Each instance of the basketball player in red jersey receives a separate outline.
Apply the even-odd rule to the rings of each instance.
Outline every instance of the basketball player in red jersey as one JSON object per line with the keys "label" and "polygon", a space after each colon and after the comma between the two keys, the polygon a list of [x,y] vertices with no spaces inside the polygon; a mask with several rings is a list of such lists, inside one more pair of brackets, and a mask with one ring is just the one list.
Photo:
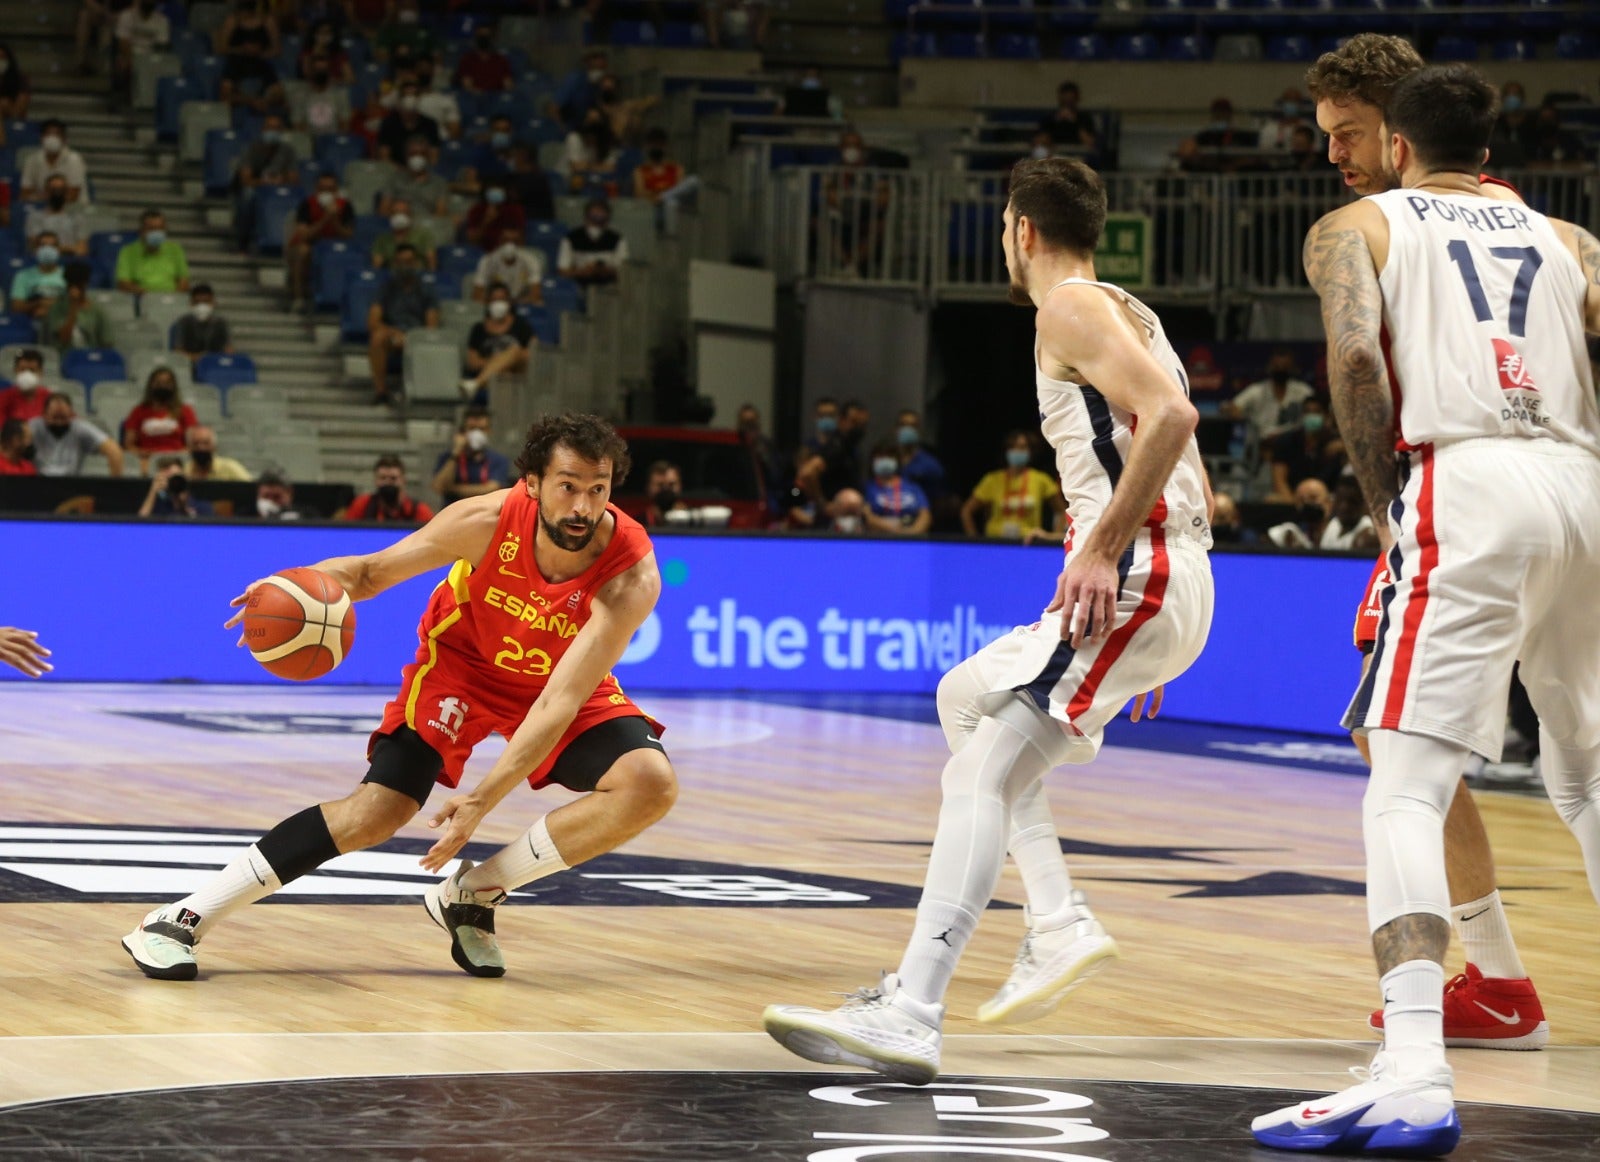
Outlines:
{"label": "basketball player in red jersey", "polygon": [[[653,722],[624,695],[610,672],[660,596],[660,578],[650,540],[642,527],[607,501],[630,467],[626,445],[605,420],[569,414],[535,422],[517,463],[523,478],[509,488],[451,504],[422,528],[378,553],[317,563],[358,602],[418,575],[450,564],[450,575],[435,589],[419,626],[420,647],[368,748],[369,773],[347,797],[308,808],[279,824],[195,894],[152,912],[121,942],[147,977],[185,981],[197,977],[194,947],[221,918],[334,858],[386,841],[423,807],[435,782],[456,788],[471,750],[492,732],[508,738],[507,748],[477,788],[450,798],[429,823],[444,832],[420,862],[438,872],[460,851],[485,816],[524,778],[535,787],[556,783],[587,794],[543,817],[522,836],[475,868],[468,860],[425,897],[430,916],[451,934],[453,959],[473,976],[501,976],[506,969],[494,934],[494,908],[510,890],[611,850],[665,816],[676,798],[676,779]],[[254,585],[232,603],[242,607]]]}
{"label": "basketball player in red jersey", "polygon": [[[1547,1043],[1550,1030],[1537,995],[1518,954],[1497,889],[1492,849],[1475,801],[1463,778],[1454,797],[1445,822],[1445,845],[1453,920],[1466,954],[1466,972],[1450,981],[1444,997],[1444,1035],[1448,1046],[1538,1050]],[[1339,168],[1347,186],[1363,197],[1388,190],[1393,183],[1383,168],[1383,106],[1398,83],[1426,65],[1414,48],[1402,37],[1363,33],[1315,61],[1306,74],[1307,89],[1316,103],[1316,122],[1329,138],[1329,160]],[[1382,613],[1383,595],[1390,581],[1385,557],[1378,559],[1356,622],[1355,641],[1369,665]],[[1480,179],[1483,194],[1521,205],[1514,187],[1483,174]],[[1365,734],[1356,730],[1351,737],[1370,764]],[[1372,1013],[1371,1026],[1382,1029],[1382,1012]]]}

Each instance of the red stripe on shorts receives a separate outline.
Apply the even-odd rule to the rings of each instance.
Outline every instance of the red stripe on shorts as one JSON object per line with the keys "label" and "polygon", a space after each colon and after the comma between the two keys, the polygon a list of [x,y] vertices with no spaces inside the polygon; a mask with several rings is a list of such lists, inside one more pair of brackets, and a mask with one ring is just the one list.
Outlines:
{"label": "red stripe on shorts", "polygon": [[1146,584],[1140,605],[1125,624],[1108,638],[1067,708],[1067,718],[1074,718],[1092,706],[1097,689],[1112,666],[1125,650],[1139,628],[1154,617],[1161,608],[1169,574],[1169,562],[1165,546],[1165,530],[1158,526],[1150,529],[1152,556],[1150,576]]}
{"label": "red stripe on shorts", "polygon": [[1429,445],[1421,449],[1421,480],[1417,503],[1417,538],[1420,548],[1418,572],[1412,583],[1389,685],[1385,708],[1378,728],[1391,730],[1398,729],[1405,702],[1416,643],[1428,598],[1431,572],[1438,564],[1439,548],[1434,525],[1433,498],[1433,447]]}

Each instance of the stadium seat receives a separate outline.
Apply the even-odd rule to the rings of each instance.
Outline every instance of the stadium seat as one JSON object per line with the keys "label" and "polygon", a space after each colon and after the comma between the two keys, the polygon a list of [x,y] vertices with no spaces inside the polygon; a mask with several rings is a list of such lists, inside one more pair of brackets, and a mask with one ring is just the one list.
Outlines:
{"label": "stadium seat", "polygon": [[1212,51],[1211,43],[1208,38],[1196,35],[1180,35],[1168,38],[1164,46],[1164,56],[1168,61],[1183,62],[1197,62],[1209,59]]}
{"label": "stadium seat", "polygon": [[62,355],[62,376],[81,382],[90,393],[99,382],[110,380],[123,380],[127,378],[127,367],[121,354],[113,349],[70,349]]}
{"label": "stadium seat", "polygon": [[287,390],[280,386],[255,383],[241,383],[230,389],[224,399],[226,415],[240,417],[276,417],[287,418],[289,398]]}
{"label": "stadium seat", "polygon": [[938,43],[940,56],[953,59],[975,59],[985,57],[986,49],[984,34],[972,32],[950,32],[939,35]]}
{"label": "stadium seat", "polygon": [[178,383],[181,392],[188,393],[193,386],[192,366],[187,356],[169,352],[157,352],[146,351],[135,353],[129,362],[131,380],[142,387],[146,383],[151,372],[159,366],[172,372]]}
{"label": "stadium seat", "polygon": [[355,220],[355,226],[350,243],[369,255],[378,237],[389,230],[388,219],[375,213],[358,213]]}
{"label": "stadium seat", "polygon": [[1053,0],[1049,7],[1047,19],[1051,28],[1070,33],[1078,33],[1093,27],[1099,17],[1099,0]]}
{"label": "stadium seat", "polygon": [[555,313],[574,312],[581,313],[586,309],[583,288],[573,280],[560,276],[546,277],[541,284],[544,307]]}
{"label": "stadium seat", "polygon": [[341,309],[341,336],[345,341],[364,342],[368,339],[368,314],[371,304],[375,301],[387,279],[386,272],[367,270],[352,271],[346,282]]}
{"label": "stadium seat", "polygon": [[142,398],[144,393],[143,384],[130,381],[102,381],[89,393],[88,402],[93,413],[115,437],[117,428]]}
{"label": "stadium seat", "polygon": [[237,385],[254,384],[257,380],[257,369],[249,355],[213,353],[202,356],[194,365],[194,375],[197,382],[209,384],[218,389],[225,399],[229,389]]}
{"label": "stadium seat", "polygon": [[1535,59],[1535,46],[1533,40],[1518,38],[1499,41],[1493,46],[1492,53],[1493,58],[1498,61],[1530,61]]}
{"label": "stadium seat", "polygon": [[468,245],[443,245],[436,250],[436,271],[441,284],[452,282],[459,285],[461,278],[475,273],[478,264],[484,253],[480,247]]}
{"label": "stadium seat", "polygon": [[181,390],[185,401],[194,411],[200,423],[213,427],[220,423],[224,415],[222,395],[213,385],[197,382],[182,385],[180,380]]}
{"label": "stadium seat", "polygon": [[138,239],[138,233],[131,231],[106,231],[91,234],[89,255],[92,273],[91,280],[93,286],[107,288],[115,286],[114,274],[118,254],[124,245]]}
{"label": "stadium seat", "polygon": [[1159,44],[1154,36],[1147,34],[1129,34],[1116,37],[1112,44],[1113,59],[1130,62],[1149,62],[1159,59]]}
{"label": "stadium seat", "polygon": [[1018,33],[1003,33],[994,38],[994,56],[1003,59],[1020,59],[1037,60],[1040,56],[1040,42],[1037,36]]}
{"label": "stadium seat", "polygon": [[1069,60],[1080,61],[1104,60],[1108,55],[1108,49],[1105,39],[1099,34],[1066,35],[1062,41],[1062,57]]}
{"label": "stadium seat", "polygon": [[1276,36],[1268,39],[1265,46],[1265,56],[1268,61],[1283,63],[1295,63],[1308,62],[1313,59],[1313,47],[1309,38],[1304,36]]}
{"label": "stadium seat", "polygon": [[166,335],[173,325],[190,310],[190,298],[186,292],[153,292],[139,296],[139,316],[142,321],[147,321],[159,328],[162,334]]}
{"label": "stadium seat", "polygon": [[527,144],[536,146],[548,143],[559,143],[565,140],[565,131],[559,122],[550,119],[532,118],[523,123],[521,130],[517,134],[519,140]]}
{"label": "stadium seat", "polygon": [[518,308],[517,313],[529,323],[540,343],[551,346],[559,346],[559,334],[560,328],[559,313],[546,306],[523,305]]}
{"label": "stadium seat", "polygon": [[1448,35],[1437,37],[1432,48],[1431,59],[1435,62],[1472,62],[1478,59],[1478,45],[1475,40],[1461,36]]}
{"label": "stadium seat", "polygon": [[891,57],[895,62],[907,58],[930,58],[939,56],[938,38],[932,32],[922,32],[913,33],[896,32],[891,39]]}
{"label": "stadium seat", "polygon": [[211,129],[205,135],[203,167],[203,177],[205,192],[209,195],[219,195],[227,193],[232,188],[236,165],[249,144],[233,129]]}
{"label": "stadium seat", "polygon": [[1567,31],[1560,34],[1556,44],[1556,55],[1558,59],[1573,60],[1589,60],[1600,58],[1600,38],[1592,34],[1578,31]]}
{"label": "stadium seat", "polygon": [[[37,327],[33,320],[25,316],[5,314],[0,316],[0,346],[25,345],[34,343],[37,338]],[[0,367],[0,374],[6,374],[6,369]]]}
{"label": "stadium seat", "polygon": [[302,198],[302,192],[297,186],[258,186],[254,194],[254,231],[253,246],[256,254],[277,255],[282,253],[286,239],[288,223],[293,216]]}
{"label": "stadium seat", "polygon": [[395,171],[393,166],[386,162],[373,160],[356,160],[347,163],[342,175],[342,180],[348,201],[358,216],[372,214],[376,208],[378,194],[386,185]]}
{"label": "stadium seat", "polygon": [[216,98],[226,62],[223,57],[210,53],[187,55],[184,59],[184,75],[193,82],[200,99],[210,101]]}
{"label": "stadium seat", "polygon": [[52,390],[58,393],[66,395],[71,399],[75,413],[81,418],[89,412],[88,398],[88,390],[85,384],[71,378],[61,378],[50,385]]}
{"label": "stadium seat", "polygon": [[463,169],[475,164],[478,149],[463,141],[447,141],[440,144],[438,160],[432,169],[452,183],[458,179]]}
{"label": "stadium seat", "polygon": [[159,140],[170,143],[178,140],[180,126],[179,121],[180,109],[186,102],[200,100],[203,95],[198,86],[182,75],[159,78],[157,85],[156,108],[156,121]]}
{"label": "stadium seat", "polygon": [[462,373],[462,361],[459,347],[452,337],[439,331],[417,329],[408,333],[402,359],[402,368],[405,398],[409,401],[460,403],[461,399],[459,384]]}
{"label": "stadium seat", "polygon": [[39,147],[42,135],[41,125],[38,121],[20,120],[13,120],[5,123],[5,130],[7,147],[13,150],[19,150]]}
{"label": "stadium seat", "polygon": [[325,240],[317,243],[313,250],[312,269],[313,302],[317,309],[336,309],[342,304],[344,287],[350,272],[367,268],[370,261],[370,251],[351,242]]}
{"label": "stadium seat", "polygon": [[555,270],[561,243],[569,231],[569,227],[558,221],[535,220],[527,222],[526,237],[526,244],[543,252],[545,256],[545,266],[547,270]]}
{"label": "stadium seat", "polygon": [[148,321],[137,319],[131,322],[115,325],[115,335],[118,349],[127,358],[144,351],[163,352],[170,350],[170,328],[162,328]]}
{"label": "stadium seat", "polygon": [[640,46],[655,46],[657,39],[655,27],[649,20],[618,20],[611,23],[610,30],[610,41],[614,47]]}
{"label": "stadium seat", "polygon": [[180,107],[178,115],[179,162],[200,162],[204,159],[206,135],[212,129],[233,128],[228,106],[219,102],[189,100]]}
{"label": "stadium seat", "polygon": [[665,21],[659,30],[658,37],[659,44],[664,48],[704,48],[707,44],[705,27],[697,21]]}
{"label": "stadium seat", "polygon": [[345,134],[323,134],[314,139],[313,152],[318,163],[327,171],[339,176],[342,182],[346,165],[350,162],[365,159],[367,150],[365,139]]}

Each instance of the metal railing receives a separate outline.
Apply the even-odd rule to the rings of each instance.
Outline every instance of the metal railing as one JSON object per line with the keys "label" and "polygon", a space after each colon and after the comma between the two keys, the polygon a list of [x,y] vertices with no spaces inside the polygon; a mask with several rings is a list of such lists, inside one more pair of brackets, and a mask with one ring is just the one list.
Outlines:
{"label": "metal railing", "polygon": [[936,175],[920,171],[861,167],[803,166],[779,170],[771,187],[771,221],[775,228],[769,257],[780,278],[867,282],[885,286],[923,288],[929,283],[928,216]]}

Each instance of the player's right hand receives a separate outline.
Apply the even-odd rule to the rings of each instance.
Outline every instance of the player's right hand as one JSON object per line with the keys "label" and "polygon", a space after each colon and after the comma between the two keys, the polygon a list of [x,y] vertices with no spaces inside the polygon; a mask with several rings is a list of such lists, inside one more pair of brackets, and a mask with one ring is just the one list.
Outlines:
{"label": "player's right hand", "polygon": [[37,678],[54,667],[44,659],[51,656],[51,651],[38,644],[36,632],[9,627],[0,627],[0,661],[11,666],[28,677]]}
{"label": "player's right hand", "polygon": [[[238,610],[224,624],[224,629],[231,629],[241,624],[245,615],[245,606],[259,586],[265,583],[266,579],[262,578],[253,582],[239,595],[230,602],[230,607]],[[241,647],[245,645],[245,637],[242,631],[235,647]]]}
{"label": "player's right hand", "polygon": [[1086,552],[1080,552],[1072,559],[1059,577],[1056,595],[1046,612],[1061,611],[1061,636],[1075,650],[1108,637],[1115,621],[1120,582],[1115,562],[1103,560]]}

